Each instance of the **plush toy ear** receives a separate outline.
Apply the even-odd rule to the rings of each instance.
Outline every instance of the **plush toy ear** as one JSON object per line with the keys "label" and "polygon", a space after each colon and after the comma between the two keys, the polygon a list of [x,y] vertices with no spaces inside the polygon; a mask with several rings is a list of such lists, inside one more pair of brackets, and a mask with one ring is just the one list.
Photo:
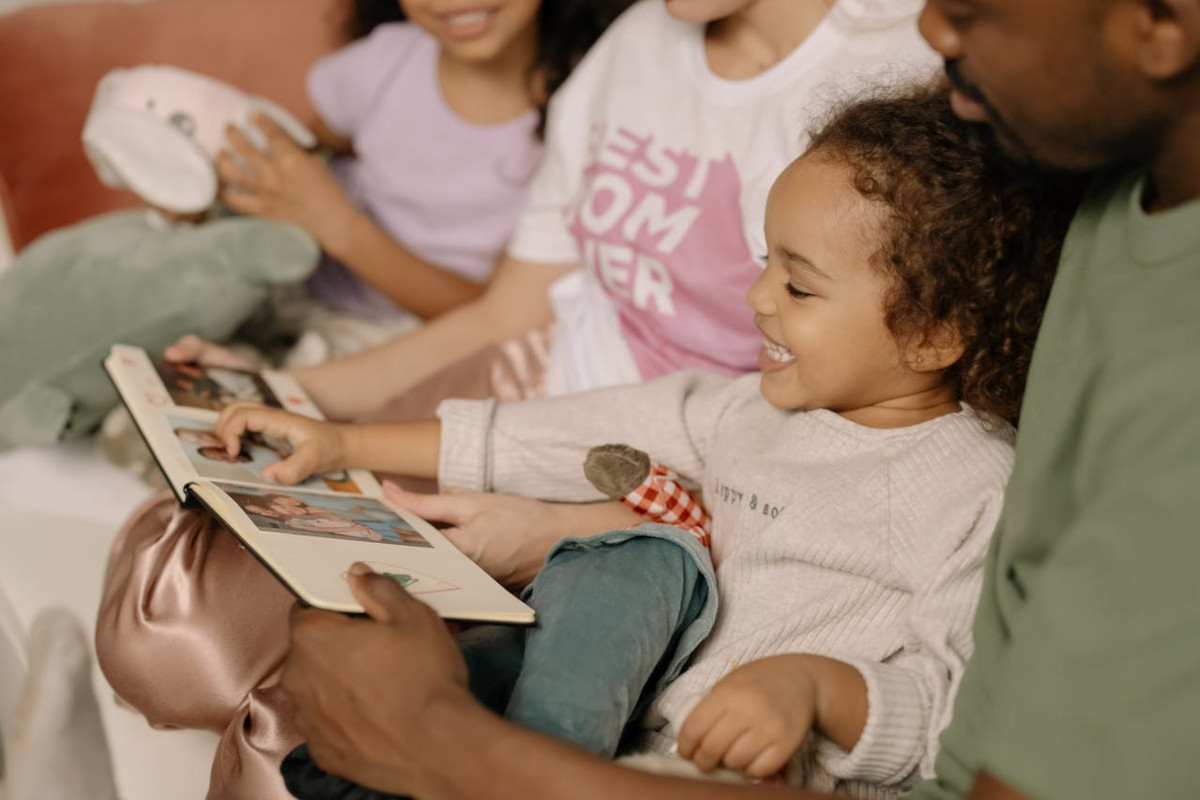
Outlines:
{"label": "plush toy ear", "polygon": [[86,153],[102,182],[113,188],[128,188],[151,205],[177,213],[197,213],[210,208],[217,194],[217,178],[210,161],[192,139],[170,124],[148,113],[120,108],[93,108],[83,130],[83,142]]}
{"label": "plush toy ear", "polygon": [[296,143],[306,150],[316,145],[316,137],[312,132],[283,107],[269,100],[259,97],[253,97],[250,102],[252,109],[263,113],[281,126]]}

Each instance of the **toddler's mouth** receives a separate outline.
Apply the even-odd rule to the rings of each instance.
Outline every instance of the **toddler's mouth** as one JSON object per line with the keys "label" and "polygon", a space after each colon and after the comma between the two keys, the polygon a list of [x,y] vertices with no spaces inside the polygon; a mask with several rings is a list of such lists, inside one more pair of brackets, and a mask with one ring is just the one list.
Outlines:
{"label": "toddler's mouth", "polygon": [[795,360],[795,355],[788,349],[765,337],[763,339],[764,350],[768,358],[774,361],[784,363]]}

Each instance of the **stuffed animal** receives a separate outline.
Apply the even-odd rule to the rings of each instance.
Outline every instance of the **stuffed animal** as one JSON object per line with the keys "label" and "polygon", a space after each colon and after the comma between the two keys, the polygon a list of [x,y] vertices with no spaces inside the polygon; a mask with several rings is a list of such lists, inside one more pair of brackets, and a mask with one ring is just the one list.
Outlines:
{"label": "stuffed animal", "polygon": [[263,113],[275,121],[305,149],[317,143],[312,133],[283,108],[264,98],[254,96],[210,77],[169,66],[149,65],[110,71],[98,84],[82,135],[84,149],[100,180],[108,187],[131,190],[150,205],[177,214],[197,214],[210,208],[217,198],[218,182],[213,163],[225,145],[226,126],[238,126],[256,146],[266,146],[261,131],[250,122],[254,112]]}
{"label": "stuffed animal", "polygon": [[218,196],[213,160],[222,147],[226,124],[240,125],[251,138],[259,134],[248,120],[256,110],[270,115],[302,144],[312,145],[313,135],[279,107],[206,77],[170,67],[150,66],[112,72],[100,82],[83,136],[85,149],[102,180],[111,186],[131,189],[155,208],[106,214],[47,234],[21,251],[0,277],[0,451],[12,446],[49,444],[89,432],[116,402],[116,395],[100,364],[113,342],[139,345],[156,355],[184,334],[195,333],[214,340],[225,340],[264,303],[276,287],[301,282],[314,270],[321,252],[312,237],[295,226],[261,219],[228,217],[196,224],[172,223],[160,210],[189,215],[207,210]]}
{"label": "stuffed animal", "polygon": [[585,476],[593,486],[612,500],[618,500],[649,521],[676,526],[691,533],[706,547],[710,546],[711,517],[699,499],[686,489],[672,470],[653,462],[645,452],[624,444],[606,444],[590,448],[585,461],[584,470]]}

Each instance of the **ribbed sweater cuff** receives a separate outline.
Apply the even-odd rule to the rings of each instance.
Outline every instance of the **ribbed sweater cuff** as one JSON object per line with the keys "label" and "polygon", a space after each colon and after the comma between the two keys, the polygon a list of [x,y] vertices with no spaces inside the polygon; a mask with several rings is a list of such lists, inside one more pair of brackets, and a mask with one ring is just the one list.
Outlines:
{"label": "ribbed sweater cuff", "polygon": [[920,683],[911,673],[901,668],[875,662],[850,660],[846,661],[862,674],[867,685],[868,713],[866,725],[856,746],[848,752],[823,738],[817,754],[821,766],[836,778],[856,779],[885,784],[898,782],[909,776],[920,762],[927,738],[928,709]]}
{"label": "ribbed sweater cuff", "polygon": [[491,491],[489,442],[496,403],[490,400],[445,400],[438,406],[437,415],[441,422],[438,485],[444,490],[448,488],[478,491]]}

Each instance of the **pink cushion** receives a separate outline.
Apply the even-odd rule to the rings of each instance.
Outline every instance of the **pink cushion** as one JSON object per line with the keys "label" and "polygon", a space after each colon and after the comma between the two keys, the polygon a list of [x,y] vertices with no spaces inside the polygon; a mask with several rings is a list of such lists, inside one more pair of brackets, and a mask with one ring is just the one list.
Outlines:
{"label": "pink cushion", "polygon": [[16,251],[44,232],[99,213],[136,204],[134,196],[101,186],[82,152],[80,134],[97,80],[112,68],[162,62],[209,74],[281,103],[306,122],[314,115],[305,95],[304,76],[316,57],[344,43],[349,0],[157,0],[142,4],[107,2],[35,7],[0,16],[0,180],[0,202],[4,203],[12,244]]}

